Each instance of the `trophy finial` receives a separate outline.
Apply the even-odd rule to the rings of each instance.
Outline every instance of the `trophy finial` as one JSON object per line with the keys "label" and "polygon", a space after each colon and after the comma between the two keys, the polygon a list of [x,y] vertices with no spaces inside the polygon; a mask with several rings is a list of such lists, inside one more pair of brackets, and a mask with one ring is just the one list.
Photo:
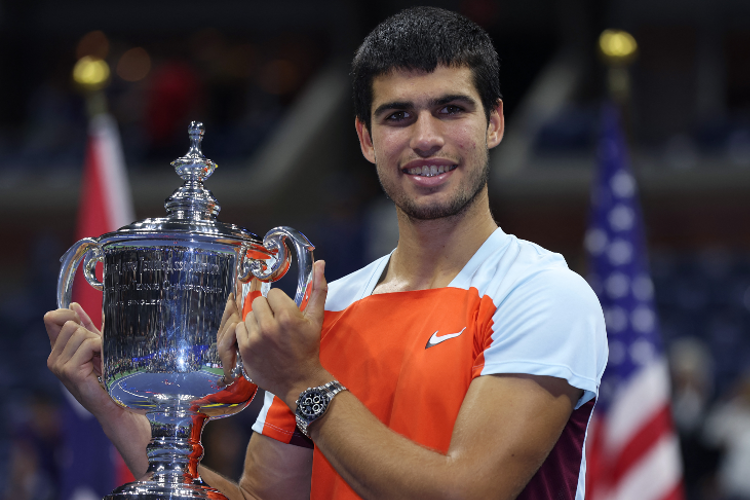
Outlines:
{"label": "trophy finial", "polygon": [[202,152],[201,147],[201,143],[205,134],[205,128],[202,122],[192,121],[188,129],[191,144],[187,153],[183,156],[170,163],[183,180],[194,180],[203,181],[210,176],[217,167],[216,163],[205,157]]}
{"label": "trophy finial", "polygon": [[202,122],[192,121],[190,124],[188,131],[191,143],[190,149],[188,154],[194,151],[198,153],[202,157],[201,147],[201,143],[203,139],[205,132],[205,128]]}
{"label": "trophy finial", "polygon": [[176,218],[184,218],[203,219],[216,218],[220,208],[215,198],[210,192],[203,187],[203,181],[212,175],[217,166],[213,161],[205,157],[201,150],[201,143],[205,132],[205,128],[202,122],[192,121],[188,129],[191,144],[187,153],[183,156],[178,158],[171,163],[177,174],[186,182],[166,200],[165,207],[170,215]]}

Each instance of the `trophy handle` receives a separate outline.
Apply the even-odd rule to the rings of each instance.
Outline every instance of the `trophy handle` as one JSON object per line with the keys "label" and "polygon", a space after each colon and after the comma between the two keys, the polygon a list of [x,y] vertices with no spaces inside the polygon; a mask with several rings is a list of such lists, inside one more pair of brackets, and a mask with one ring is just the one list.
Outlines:
{"label": "trophy handle", "polygon": [[[291,256],[288,245],[292,246],[296,253],[299,270],[295,302],[302,311],[306,308],[312,289],[312,281],[313,253],[314,247],[308,239],[299,231],[287,226],[280,226],[270,230],[264,237],[263,246],[277,257],[269,266],[260,260],[247,259],[242,266],[241,281],[247,281],[253,276],[264,282],[273,282],[279,280],[288,272],[291,262]],[[252,382],[245,371],[240,353],[238,348],[236,355],[236,362],[231,374],[234,379],[243,376],[247,381]]]}
{"label": "trophy handle", "polygon": [[57,304],[59,308],[69,308],[71,302],[72,292],[72,288],[76,270],[81,261],[84,261],[83,274],[90,285],[99,291],[103,291],[103,285],[97,278],[95,272],[96,263],[103,260],[103,255],[97,239],[88,237],[80,240],[67,250],[60,260],[62,264],[58,280],[57,293]]}
{"label": "trophy handle", "polygon": [[269,231],[264,237],[263,246],[277,257],[270,266],[259,260],[248,259],[244,264],[241,280],[245,281],[252,275],[264,282],[273,282],[278,280],[286,274],[291,264],[291,254],[289,250],[289,246],[293,247],[296,254],[298,265],[298,275],[297,288],[294,301],[302,311],[306,308],[312,288],[312,281],[313,253],[314,247],[302,233],[292,228],[284,226],[279,226]]}

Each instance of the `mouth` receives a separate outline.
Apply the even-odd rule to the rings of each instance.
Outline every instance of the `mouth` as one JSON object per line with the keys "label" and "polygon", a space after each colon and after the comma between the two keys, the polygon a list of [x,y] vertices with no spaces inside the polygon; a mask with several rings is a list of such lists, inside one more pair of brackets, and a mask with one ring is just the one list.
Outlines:
{"label": "mouth", "polygon": [[449,172],[457,168],[457,165],[422,165],[424,166],[404,169],[404,174],[425,177],[434,177],[444,173]]}

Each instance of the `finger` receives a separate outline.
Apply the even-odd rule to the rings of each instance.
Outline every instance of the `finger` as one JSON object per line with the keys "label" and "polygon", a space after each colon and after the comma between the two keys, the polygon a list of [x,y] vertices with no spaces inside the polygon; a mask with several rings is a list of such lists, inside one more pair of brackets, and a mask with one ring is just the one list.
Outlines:
{"label": "finger", "polygon": [[98,327],[94,324],[90,317],[85,311],[79,303],[73,302],[70,307],[77,313],[81,320],[81,325],[85,327],[88,330],[94,333],[100,334]]}
{"label": "finger", "polygon": [[236,363],[236,351],[237,347],[235,330],[238,323],[240,323],[238,314],[233,314],[226,320],[218,337],[217,344],[218,353],[221,360],[225,376],[229,376]]}
{"label": "finger", "polygon": [[52,344],[50,358],[58,358],[63,355],[66,346],[70,340],[80,326],[78,322],[74,320],[69,320],[61,327],[54,341],[51,340]]}
{"label": "finger", "polygon": [[242,298],[242,294],[239,295],[235,297],[234,298],[234,306],[238,312],[242,310],[243,299]]}
{"label": "finger", "polygon": [[92,370],[96,373],[100,372],[101,366],[96,366],[100,364],[100,355],[102,347],[102,338],[92,332],[86,331],[87,335],[81,337],[81,341],[69,360],[70,367],[80,367],[90,362],[97,361],[92,364]]}
{"label": "finger", "polygon": [[[290,307],[296,307],[294,300],[290,297],[281,289],[272,288],[268,293],[266,299],[271,311],[275,314],[277,312]],[[254,308],[255,301],[253,302],[253,310]]]}
{"label": "finger", "polygon": [[[238,347],[241,353],[246,350],[249,342],[250,333],[256,327],[251,323],[254,323],[254,318],[251,318],[252,314],[251,312],[246,318],[244,322],[238,323],[235,329],[235,335]],[[253,320],[249,325],[249,320]]]}
{"label": "finger", "polygon": [[[72,334],[63,349],[60,358],[63,362],[75,358],[80,358],[80,354],[78,352],[84,342],[92,338],[100,341],[102,337],[88,330],[81,326],[78,326]],[[90,352],[84,362],[92,361],[93,356],[93,352]]]}
{"label": "finger", "polygon": [[252,379],[255,377],[251,370],[256,363],[258,351],[257,347],[260,340],[260,330],[254,312],[251,312],[246,315],[245,321],[238,323],[235,332],[238,349],[243,361],[243,370],[246,375]]}
{"label": "finger", "polygon": [[227,304],[226,304],[222,319],[222,324],[224,324],[232,314],[234,309],[236,309],[234,298],[234,293],[230,293],[230,294],[227,300]]}
{"label": "finger", "polygon": [[81,343],[73,356],[64,363],[61,363],[56,374],[71,389],[76,392],[85,391],[86,382],[101,387],[100,383],[96,378],[99,374],[99,370],[97,370],[96,361],[100,359],[98,355],[101,350],[101,338],[97,335],[89,335]]}
{"label": "finger", "polygon": [[237,311],[233,296],[231,294],[226,305],[217,336],[217,341],[221,339],[226,333],[228,331],[234,328],[239,319],[239,314]]}
{"label": "finger", "polygon": [[[275,317],[274,310],[271,306],[268,298],[259,295],[252,303],[252,309],[246,318],[245,321],[248,327],[248,333],[254,330],[261,331],[269,327],[275,323]],[[277,310],[280,308],[278,300],[275,299]],[[277,294],[271,294],[275,290],[270,290],[269,295],[277,296]]]}
{"label": "finger", "polygon": [[62,328],[67,322],[72,321],[78,324],[80,323],[80,319],[76,313],[69,309],[59,309],[47,312],[44,316],[44,320],[45,328],[48,334],[51,348],[53,348]]}
{"label": "finger", "polygon": [[[82,343],[88,338],[93,338],[100,342],[102,337],[89,331],[73,321],[69,321],[63,327],[53,349],[48,358],[47,363],[49,369],[54,373],[59,376],[70,371],[70,361],[76,354]],[[93,354],[88,354],[85,362],[92,361]]]}
{"label": "finger", "polygon": [[325,303],[327,296],[327,281],[325,277],[325,261],[319,260],[314,263],[313,272],[313,287],[308,304],[304,312],[305,317],[310,320],[322,325],[324,313]]}
{"label": "finger", "polygon": [[229,332],[233,331],[239,321],[239,317],[238,314],[233,314],[224,321],[220,327],[217,337],[217,342],[221,342],[221,341]]}
{"label": "finger", "polygon": [[237,362],[236,357],[237,344],[236,337],[236,323],[231,330],[228,330],[218,345],[218,349],[225,377],[229,377]]}

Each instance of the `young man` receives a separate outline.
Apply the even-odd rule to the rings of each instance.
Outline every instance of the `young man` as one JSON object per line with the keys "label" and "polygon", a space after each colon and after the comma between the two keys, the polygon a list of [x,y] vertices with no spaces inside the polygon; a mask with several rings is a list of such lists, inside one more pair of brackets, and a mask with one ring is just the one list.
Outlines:
{"label": "young man", "polygon": [[[497,56],[487,34],[465,18],[440,9],[418,8],[402,12],[381,24],[365,40],[354,59],[355,125],[364,156],[375,165],[384,190],[397,206],[400,239],[397,248],[389,255],[326,287],[322,261],[314,267],[314,290],[304,314],[278,289],[254,301],[242,322],[237,311],[230,308],[218,340],[225,366],[232,366],[234,348],[239,347],[249,376],[268,393],[247,451],[244,475],[236,486],[208,470],[201,470],[204,480],[232,498],[468,498],[583,498],[584,473],[583,442],[607,356],[603,317],[597,299],[584,280],[568,269],[562,257],[502,232],[491,217],[487,193],[488,150],[501,142],[504,125],[499,89]],[[96,383],[93,366],[98,345],[82,310],[50,312],[45,318],[53,345],[50,367],[98,418],[137,476],[147,469],[144,452],[149,433],[143,419],[118,409]],[[316,444],[311,450],[301,430]]]}

